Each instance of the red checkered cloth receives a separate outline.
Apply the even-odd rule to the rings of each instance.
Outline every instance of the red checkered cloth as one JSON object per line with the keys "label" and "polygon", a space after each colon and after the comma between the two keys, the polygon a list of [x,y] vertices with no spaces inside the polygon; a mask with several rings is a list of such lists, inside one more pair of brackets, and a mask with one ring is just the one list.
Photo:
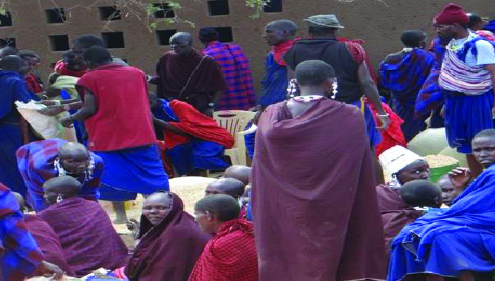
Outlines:
{"label": "red checkered cloth", "polygon": [[254,234],[253,224],[243,219],[237,219],[226,222],[222,225],[218,233],[208,243],[205,248],[203,253],[197,262],[188,281],[258,281],[258,265],[256,248]]}
{"label": "red checkered cloth", "polygon": [[256,99],[253,81],[252,72],[249,67],[248,60],[241,48],[238,45],[222,43],[215,41],[208,44],[208,46],[203,50],[203,54],[210,56],[220,65],[223,75],[229,87],[229,90],[225,91],[222,95],[216,106],[216,110],[246,110],[256,105]]}

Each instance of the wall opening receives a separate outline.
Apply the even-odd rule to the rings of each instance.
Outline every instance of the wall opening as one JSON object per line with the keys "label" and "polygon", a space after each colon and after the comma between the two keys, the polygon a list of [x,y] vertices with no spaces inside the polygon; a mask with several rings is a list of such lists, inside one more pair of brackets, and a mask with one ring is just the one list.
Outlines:
{"label": "wall opening", "polygon": [[52,35],[50,36],[49,37],[51,50],[54,51],[65,51],[70,49],[69,42],[69,36],[67,35]]}
{"label": "wall opening", "polygon": [[233,42],[233,38],[232,27],[214,27],[214,28],[219,34],[219,41],[222,42]]}
{"label": "wall opening", "polygon": [[170,38],[178,31],[176,30],[158,30],[154,33],[156,33],[156,37],[157,39],[158,45],[165,46],[171,45],[169,43]]}
{"label": "wall opening", "polygon": [[12,26],[12,18],[10,12],[6,12],[5,14],[0,14],[0,27],[5,27]]}
{"label": "wall opening", "polygon": [[12,47],[16,47],[16,39],[14,38],[0,38],[0,48],[2,48],[8,46]]}
{"label": "wall opening", "polygon": [[106,6],[102,7],[99,7],[100,20],[106,21],[110,21],[121,20],[122,18],[120,10],[118,10],[116,6]]}
{"label": "wall opening", "polygon": [[110,49],[113,48],[125,48],[124,36],[124,32],[106,32],[102,33],[102,38],[104,41],[105,47]]}
{"label": "wall opening", "polygon": [[270,1],[263,9],[265,13],[275,13],[282,12],[282,0],[270,0]]}
{"label": "wall opening", "polygon": [[229,15],[229,4],[228,0],[210,0],[207,2],[209,15],[212,16]]}
{"label": "wall opening", "polygon": [[49,9],[45,10],[45,12],[47,23],[53,24],[56,23],[63,23],[67,21],[67,20],[64,9],[62,8],[56,8],[52,9]]}
{"label": "wall opening", "polygon": [[167,3],[157,3],[153,4],[153,7],[157,9],[154,13],[154,17],[157,18],[175,18],[175,11],[172,9],[170,7]]}

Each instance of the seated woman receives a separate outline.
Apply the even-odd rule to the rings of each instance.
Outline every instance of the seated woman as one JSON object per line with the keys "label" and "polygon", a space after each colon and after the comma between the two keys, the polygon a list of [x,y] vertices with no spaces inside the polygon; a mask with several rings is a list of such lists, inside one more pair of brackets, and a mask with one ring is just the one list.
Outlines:
{"label": "seated woman", "polygon": [[394,146],[381,154],[379,159],[384,168],[392,175],[392,181],[384,185],[378,185],[376,188],[380,213],[393,210],[399,210],[407,208],[399,194],[401,186],[413,180],[428,180],[430,172],[428,163],[418,155],[407,149],[401,146]]}
{"label": "seated woman", "polygon": [[218,126],[215,120],[203,114],[187,103],[175,100],[169,102],[158,99],[155,93],[150,93],[149,96],[155,124],[160,129],[157,133],[158,136],[163,135],[166,154],[176,169],[179,175],[187,174],[197,169],[204,170],[221,170],[226,168],[230,165],[224,160],[224,150],[232,147],[234,143],[233,138],[227,130]]}
{"label": "seated woman", "polygon": [[215,236],[208,242],[188,281],[258,281],[258,262],[254,234],[254,229],[252,223],[248,222],[243,219],[239,219],[240,209],[238,202],[230,196],[225,194],[217,194],[203,198],[195,204],[195,217],[202,229],[207,233]]}
{"label": "seated woman", "polygon": [[162,280],[187,281],[188,278],[197,260],[200,256],[210,236],[202,232],[200,228],[195,222],[193,217],[184,211],[184,206],[182,201],[175,193],[162,192],[158,192],[151,195],[144,200],[139,232],[138,238],[140,239],[139,243],[136,248],[125,269],[125,273],[130,281],[153,281]]}
{"label": "seated woman", "polygon": [[124,243],[115,230],[107,214],[97,202],[88,200],[78,197],[81,190],[81,183],[74,178],[69,176],[60,176],[46,181],[43,186],[45,192],[44,196],[50,207],[38,213],[39,217],[48,223],[53,229],[58,236],[66,259],[77,277],[83,276],[100,268],[111,269],[115,269],[124,266],[127,260],[127,249]]}
{"label": "seated woman", "polygon": [[[495,129],[483,130],[475,136],[472,142],[473,154],[477,161],[485,167],[484,171],[455,199],[449,209],[430,212],[418,219],[412,224],[406,226],[397,236],[391,244],[391,256],[387,280],[392,281],[401,280],[405,278],[420,278],[424,277],[430,280],[442,280],[446,277],[453,277],[459,280],[475,280],[473,275],[486,275],[491,279],[491,274],[495,269],[495,199],[493,195],[495,191]],[[460,186],[468,183],[472,177],[468,171],[451,177],[454,186]]]}

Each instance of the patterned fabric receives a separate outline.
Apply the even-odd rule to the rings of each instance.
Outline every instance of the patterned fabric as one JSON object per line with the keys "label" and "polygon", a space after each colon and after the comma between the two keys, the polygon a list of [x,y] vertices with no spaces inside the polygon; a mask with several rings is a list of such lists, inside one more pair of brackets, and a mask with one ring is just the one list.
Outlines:
{"label": "patterned fabric", "polygon": [[254,234],[253,224],[243,219],[236,219],[224,223],[220,228],[218,232],[207,244],[201,256],[197,262],[188,281],[258,281],[258,264]]}
{"label": "patterned fabric", "polygon": [[434,56],[430,53],[424,50],[416,48],[402,56],[389,57],[379,65],[380,81],[383,87],[391,91],[393,104],[393,109],[404,121],[402,128],[406,140],[410,141],[413,137],[426,128],[426,124],[424,122],[424,118],[414,116],[416,99],[421,88],[429,75],[430,71],[436,63]]}
{"label": "patterned fabric", "polygon": [[210,56],[220,65],[223,75],[229,87],[229,90],[225,91],[222,95],[216,106],[216,110],[246,110],[256,105],[256,100],[253,82],[252,72],[249,67],[247,58],[242,50],[238,45],[222,43],[215,41],[208,44],[208,46],[203,50],[203,54]]}
{"label": "patterned fabric", "polygon": [[493,82],[490,72],[483,66],[479,66],[471,67],[465,64],[465,59],[468,52],[470,52],[474,55],[476,55],[476,48],[475,43],[480,40],[484,40],[482,38],[477,36],[476,38],[466,43],[462,49],[458,51],[451,50],[448,44],[447,49],[440,73],[439,82],[440,87],[446,90],[464,93],[468,95],[479,95],[485,93],[493,87]]}
{"label": "patterned fabric", "polygon": [[438,82],[441,67],[446,49],[445,46],[449,43],[441,38],[437,38],[432,41],[429,51],[435,55],[436,59],[436,63],[431,70],[427,78],[418,94],[418,96],[416,100],[415,113],[416,116],[430,114],[430,112],[439,108],[442,106],[444,99],[444,95],[443,90],[439,87]]}
{"label": "patterned fabric", "polygon": [[[43,183],[50,179],[62,175],[69,175],[60,165],[57,155],[57,148],[68,142],[61,139],[51,139],[31,143],[18,148],[17,155],[17,165],[23,179],[27,187],[27,203],[37,212],[47,208],[48,206],[43,197]],[[99,197],[98,189],[100,186],[100,182],[104,167],[103,160],[94,153],[90,153],[90,164],[84,176],[76,177],[83,185],[80,195],[83,198],[96,201]]]}
{"label": "patterned fabric", "polygon": [[22,281],[27,276],[34,272],[35,269],[39,267],[40,263],[44,258],[34,239],[28,231],[24,222],[18,201],[12,192],[5,185],[0,184],[0,281]]}
{"label": "patterned fabric", "polygon": [[77,276],[83,276],[100,268],[111,269],[111,270],[122,267],[126,264],[127,254],[127,249],[121,238],[115,231],[107,214],[97,202],[90,201],[77,197],[64,199],[37,214],[50,225],[58,236],[67,261]]}

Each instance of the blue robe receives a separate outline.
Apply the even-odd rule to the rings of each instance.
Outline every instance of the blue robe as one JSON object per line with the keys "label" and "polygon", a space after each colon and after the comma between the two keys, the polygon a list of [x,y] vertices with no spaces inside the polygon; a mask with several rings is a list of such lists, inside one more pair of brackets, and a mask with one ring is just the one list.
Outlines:
{"label": "blue robe", "polygon": [[488,272],[495,270],[495,198],[495,164],[486,169],[478,177],[453,203],[449,209],[444,210],[436,209],[419,218],[416,222],[405,227],[398,235],[393,242],[387,280],[392,281],[402,280],[407,274],[422,273],[436,274],[442,276],[455,277],[461,275],[463,271]]}
{"label": "blue robe", "polygon": [[16,154],[16,150],[23,145],[21,121],[21,116],[18,112],[14,103],[16,101],[28,102],[29,100],[33,99],[32,95],[28,92],[24,79],[20,74],[10,71],[0,71],[0,159],[0,181],[13,190],[20,193],[24,196],[26,192],[26,187],[20,174],[17,167]]}
{"label": "blue robe", "polygon": [[287,67],[279,65],[275,60],[272,53],[268,53],[265,63],[265,76],[262,82],[262,93],[260,98],[259,103],[262,107],[266,107],[273,104],[286,100],[288,83],[287,73],[288,73]]}
{"label": "blue robe", "polygon": [[36,268],[38,268],[43,257],[42,253],[33,237],[27,230],[19,204],[13,193],[0,183],[0,281],[22,281],[27,276],[33,273]]}

